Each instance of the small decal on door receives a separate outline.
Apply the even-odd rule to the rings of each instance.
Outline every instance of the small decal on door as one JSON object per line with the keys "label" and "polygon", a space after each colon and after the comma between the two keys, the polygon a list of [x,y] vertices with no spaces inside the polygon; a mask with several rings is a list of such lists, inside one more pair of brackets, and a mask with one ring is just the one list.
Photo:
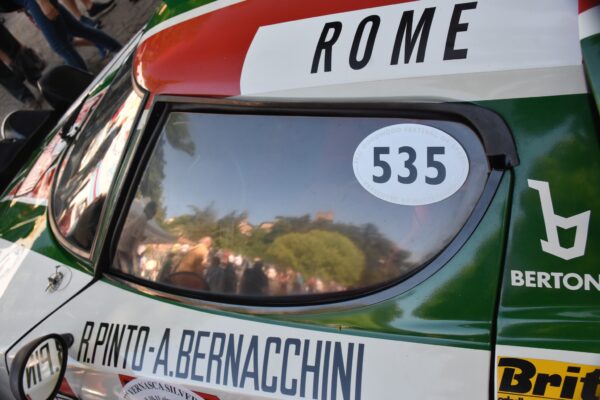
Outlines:
{"label": "small decal on door", "polygon": [[526,400],[549,399],[596,399],[600,390],[600,370],[599,366],[585,365],[551,360],[529,359],[510,357],[497,357],[497,400],[515,400],[519,399]]}

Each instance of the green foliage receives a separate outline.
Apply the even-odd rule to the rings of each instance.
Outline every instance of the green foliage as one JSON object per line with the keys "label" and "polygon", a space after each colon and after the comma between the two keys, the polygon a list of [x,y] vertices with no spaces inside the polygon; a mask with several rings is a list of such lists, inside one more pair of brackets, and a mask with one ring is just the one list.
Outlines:
{"label": "green foliage", "polygon": [[154,201],[157,206],[157,214],[155,218],[159,223],[163,221],[166,214],[164,205],[162,201],[163,183],[165,177],[164,168],[165,164],[164,157],[164,140],[161,138],[155,149],[152,158],[147,167],[144,178],[141,182],[137,193],[143,197],[147,197]]}
{"label": "green foliage", "polygon": [[172,113],[169,119],[169,122],[165,125],[166,137],[169,143],[174,149],[182,151],[186,153],[190,156],[194,156],[195,152],[195,144],[191,137],[189,129],[188,115],[184,113]]}
{"label": "green foliage", "polygon": [[317,230],[313,230],[306,233],[290,233],[277,238],[269,248],[266,253],[267,260],[272,261],[283,267],[291,267],[306,278],[314,276],[326,281],[330,280],[345,285],[354,286],[359,284],[365,267],[365,257],[361,250],[350,240],[340,233]]}
{"label": "green foliage", "polygon": [[165,221],[163,227],[173,234],[196,242],[206,236],[212,237],[215,248],[228,250],[251,259],[257,257],[273,263],[281,269],[291,267],[302,273],[305,279],[313,276],[348,286],[359,285],[364,286],[391,280],[413,268],[413,264],[408,262],[410,252],[399,248],[378,231],[377,226],[370,224],[359,226],[337,223],[321,219],[313,220],[307,215],[296,217],[278,217],[269,230],[255,226],[243,233],[240,227],[244,224],[249,226],[246,212],[232,212],[220,218],[212,205],[202,209],[190,205],[191,212]]}

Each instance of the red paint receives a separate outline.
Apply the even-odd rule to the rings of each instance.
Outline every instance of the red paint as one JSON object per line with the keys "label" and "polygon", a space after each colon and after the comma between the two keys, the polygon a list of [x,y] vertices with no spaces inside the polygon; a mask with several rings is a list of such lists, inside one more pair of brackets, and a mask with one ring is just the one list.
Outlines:
{"label": "red paint", "polygon": [[134,379],[135,379],[135,377],[121,374],[118,374],[119,379],[123,387],[128,383]]}
{"label": "red paint", "polygon": [[200,392],[194,391],[194,393],[200,396],[205,400],[220,400],[219,397],[212,395]]}
{"label": "red paint", "polygon": [[41,200],[45,200],[49,198],[51,188],[53,179],[57,166],[56,162],[65,144],[60,135],[55,135],[41,153],[38,158],[25,176],[21,178],[17,184],[12,189],[8,194],[17,200],[21,197],[26,197],[30,199]]}
{"label": "red paint", "polygon": [[134,71],[139,84],[151,92],[157,94],[212,96],[213,97],[240,95],[240,80],[243,63],[247,52],[258,28],[262,26],[336,13],[407,2],[413,0],[331,0],[315,2],[268,0],[249,0],[188,20],[163,31],[147,39],[140,47],[136,56]]}
{"label": "red paint", "polygon": [[68,383],[67,379],[63,378],[61,385],[59,389],[59,393],[63,395],[69,396],[75,398],[77,398],[77,396],[72,389]]}
{"label": "red paint", "polygon": [[600,6],[600,0],[579,0],[579,12],[580,14],[594,7],[599,6]]}

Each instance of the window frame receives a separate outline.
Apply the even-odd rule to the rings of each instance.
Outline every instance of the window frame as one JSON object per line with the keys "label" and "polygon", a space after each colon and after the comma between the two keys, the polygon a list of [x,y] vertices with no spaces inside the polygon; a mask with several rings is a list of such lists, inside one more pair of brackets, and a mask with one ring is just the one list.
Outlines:
{"label": "window frame", "polygon": [[[97,276],[146,294],[185,304],[229,311],[250,311],[254,313],[293,312],[304,312],[308,309],[345,309],[350,307],[371,305],[396,296],[409,290],[425,280],[438,271],[461,249],[478,225],[492,201],[506,171],[519,164],[513,137],[506,123],[494,112],[476,105],[456,103],[409,103],[319,102],[279,102],[261,99],[236,100],[228,99],[196,98],[163,95],[154,97],[147,125],[141,135],[139,148],[128,164],[130,168],[122,184],[122,190],[115,204],[117,210],[108,228],[109,233],[98,265]],[[273,297],[265,296],[238,296],[227,294],[194,291],[150,281],[112,269],[118,243],[129,209],[164,126],[171,112],[207,112],[237,114],[364,117],[379,117],[445,120],[462,123],[474,131],[481,141],[488,161],[489,173],[480,197],[464,224],[447,246],[428,262],[413,272],[394,280],[348,291],[300,296],[294,295]]]}

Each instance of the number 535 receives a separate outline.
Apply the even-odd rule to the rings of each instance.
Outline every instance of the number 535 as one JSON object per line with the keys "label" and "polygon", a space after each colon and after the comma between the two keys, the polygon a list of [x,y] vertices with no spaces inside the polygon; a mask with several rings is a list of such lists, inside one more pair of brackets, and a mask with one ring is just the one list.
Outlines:
{"label": "number 535", "polygon": [[[432,185],[437,185],[442,183],[446,177],[446,169],[443,163],[435,159],[436,156],[445,154],[445,148],[434,146],[432,147],[427,147],[427,168],[434,168],[437,172],[435,176],[425,176],[425,183]],[[410,184],[416,181],[419,174],[415,165],[417,154],[414,148],[409,146],[403,146],[398,148],[398,155],[405,154],[409,157],[404,162],[404,169],[407,171],[403,175],[397,174],[397,179],[399,183],[406,184]],[[389,181],[392,175],[392,169],[389,163],[382,159],[382,156],[390,155],[390,147],[373,147],[373,166],[381,168],[381,174],[372,176],[373,182],[378,183],[385,183]]]}

